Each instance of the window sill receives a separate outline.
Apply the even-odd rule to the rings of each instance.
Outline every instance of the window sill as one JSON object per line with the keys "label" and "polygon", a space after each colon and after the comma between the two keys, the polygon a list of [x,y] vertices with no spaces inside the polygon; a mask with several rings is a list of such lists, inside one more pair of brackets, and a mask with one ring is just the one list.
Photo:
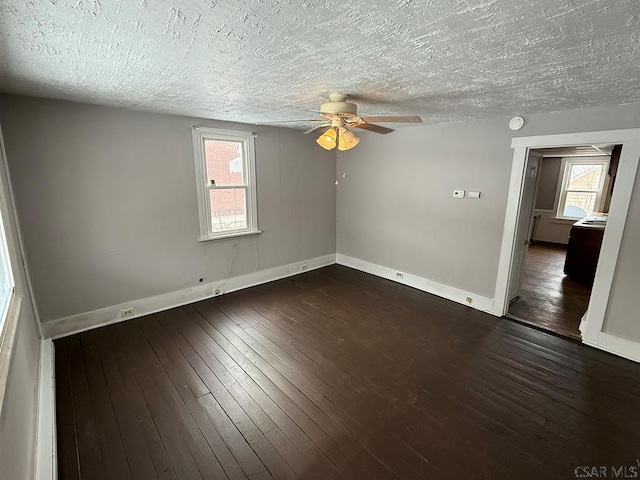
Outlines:
{"label": "window sill", "polygon": [[257,236],[263,232],[260,230],[251,230],[253,231],[248,231],[235,233],[231,233],[223,235],[219,235],[206,237],[202,237],[197,240],[200,242],[205,242],[230,239],[241,237],[252,236]]}
{"label": "window sill", "polygon": [[565,218],[559,217],[550,217],[549,219],[549,223],[564,224],[572,224],[580,220],[580,218],[574,219]]}

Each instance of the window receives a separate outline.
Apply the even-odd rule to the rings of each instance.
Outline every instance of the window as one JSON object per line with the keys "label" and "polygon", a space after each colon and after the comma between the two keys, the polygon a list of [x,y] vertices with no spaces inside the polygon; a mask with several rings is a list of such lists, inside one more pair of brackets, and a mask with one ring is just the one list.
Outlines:
{"label": "window", "polygon": [[1,340],[4,329],[4,324],[7,317],[10,302],[14,289],[14,281],[10,261],[6,233],[2,219],[0,215],[0,338]]}
{"label": "window", "polygon": [[199,127],[194,127],[193,134],[196,166],[197,190],[199,203],[200,241],[260,233],[257,226],[254,138],[252,132],[233,131]]}
{"label": "window", "polygon": [[6,176],[7,172],[2,142],[2,135],[0,131],[0,413],[4,413],[3,409],[12,353],[12,348],[15,342],[20,310],[21,296],[16,294],[15,284],[10,255],[15,253],[15,245],[11,243],[9,218],[12,213],[8,184]]}
{"label": "window", "polygon": [[602,208],[603,192],[607,170],[608,160],[588,160],[584,158],[568,159],[565,164],[558,205],[557,215],[559,218],[578,219],[585,217]]}

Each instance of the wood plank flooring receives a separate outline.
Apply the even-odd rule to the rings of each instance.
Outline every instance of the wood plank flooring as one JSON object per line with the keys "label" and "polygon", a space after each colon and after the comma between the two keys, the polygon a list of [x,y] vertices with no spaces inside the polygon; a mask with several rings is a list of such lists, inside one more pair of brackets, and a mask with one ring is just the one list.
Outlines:
{"label": "wood plank flooring", "polygon": [[571,338],[580,339],[579,324],[588,306],[591,290],[590,288],[572,280],[563,273],[564,262],[566,254],[566,246],[549,244],[531,244],[526,255],[522,289],[520,297],[509,307],[509,314],[534,325]]}
{"label": "wood plank flooring", "polygon": [[371,479],[570,479],[585,466],[633,466],[640,453],[640,365],[410,288],[340,266],[331,266],[279,281],[55,341],[59,479]]}

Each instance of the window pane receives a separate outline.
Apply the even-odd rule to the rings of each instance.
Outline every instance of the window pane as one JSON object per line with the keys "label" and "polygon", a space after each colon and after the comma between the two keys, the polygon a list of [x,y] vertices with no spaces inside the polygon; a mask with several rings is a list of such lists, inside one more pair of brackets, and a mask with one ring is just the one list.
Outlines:
{"label": "window pane", "polygon": [[211,216],[212,232],[218,232],[231,231],[247,228],[247,214],[245,192],[243,188],[237,189],[220,189],[210,190]]}
{"label": "window pane", "polygon": [[215,185],[219,186],[232,185],[244,185],[243,171],[242,142],[212,140],[204,139],[204,145],[207,173],[207,185]]}
{"label": "window pane", "polygon": [[5,232],[1,217],[0,218],[0,333],[2,332],[3,326],[6,316],[8,305],[14,285],[9,259],[8,246]]}
{"label": "window pane", "polygon": [[564,209],[563,216],[577,218],[582,218],[594,212],[596,197],[596,193],[580,192],[568,192]]}
{"label": "window pane", "polygon": [[585,164],[573,164],[571,167],[570,178],[567,190],[595,191],[599,190],[601,177],[603,172],[603,165]]}

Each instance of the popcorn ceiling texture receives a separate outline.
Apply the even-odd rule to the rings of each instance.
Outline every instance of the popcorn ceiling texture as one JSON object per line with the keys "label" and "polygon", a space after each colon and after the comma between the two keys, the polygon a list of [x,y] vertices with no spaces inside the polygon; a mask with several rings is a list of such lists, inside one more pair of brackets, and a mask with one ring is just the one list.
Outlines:
{"label": "popcorn ceiling texture", "polygon": [[332,90],[352,94],[362,114],[416,114],[428,124],[501,116],[640,102],[640,2],[636,0],[483,0],[357,0],[338,2],[310,0],[186,0],[5,0],[0,3],[0,91],[247,123],[263,123],[311,117]]}

